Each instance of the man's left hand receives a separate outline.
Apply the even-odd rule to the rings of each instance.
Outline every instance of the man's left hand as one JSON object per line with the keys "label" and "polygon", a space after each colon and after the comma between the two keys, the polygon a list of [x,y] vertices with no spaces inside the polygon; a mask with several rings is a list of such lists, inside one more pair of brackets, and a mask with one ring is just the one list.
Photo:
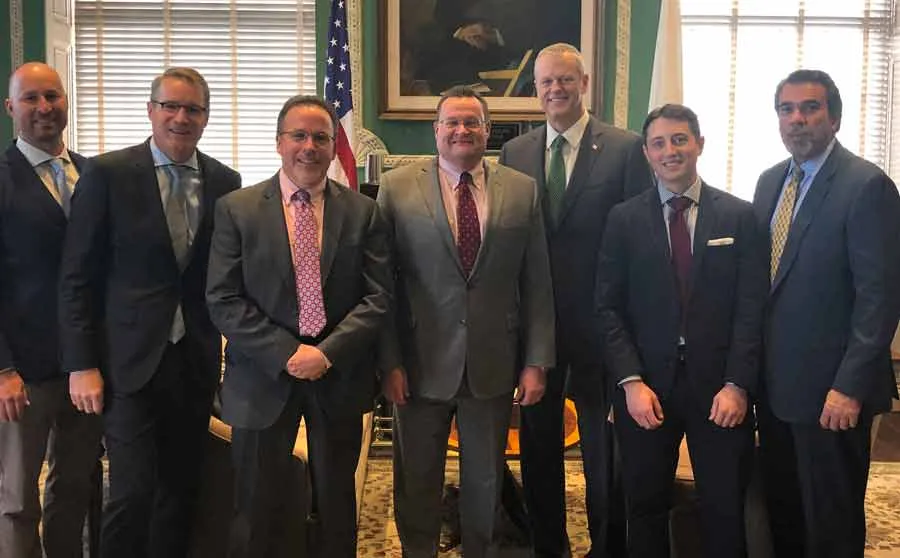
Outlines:
{"label": "man's left hand", "polygon": [[830,389],[827,395],[819,421],[821,428],[835,431],[848,430],[857,426],[861,405],[859,401],[834,389]]}
{"label": "man's left hand", "polygon": [[535,366],[526,366],[520,374],[518,386],[516,390],[515,399],[520,405],[525,406],[532,405],[540,401],[544,394],[546,383],[546,374],[543,368]]}
{"label": "man's left hand", "polygon": [[709,420],[723,428],[732,428],[742,423],[746,415],[747,409],[747,399],[746,392],[741,388],[732,384],[725,384],[714,397],[710,411]]}

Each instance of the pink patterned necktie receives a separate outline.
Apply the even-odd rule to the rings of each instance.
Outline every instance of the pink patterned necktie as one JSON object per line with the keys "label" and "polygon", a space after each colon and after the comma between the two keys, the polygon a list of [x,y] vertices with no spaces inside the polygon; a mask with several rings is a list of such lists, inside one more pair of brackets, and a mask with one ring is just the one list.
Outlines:
{"label": "pink patterned necktie", "polygon": [[299,330],[301,336],[316,337],[326,326],[326,317],[321,286],[320,259],[318,244],[318,229],[309,193],[301,189],[292,194],[291,201],[294,207],[294,252],[293,257],[299,318]]}
{"label": "pink patterned necktie", "polygon": [[469,186],[472,182],[471,173],[463,172],[460,177],[459,183],[456,189],[457,197],[457,244],[460,261],[466,276],[469,276],[474,265],[481,243],[481,234],[475,201]]}

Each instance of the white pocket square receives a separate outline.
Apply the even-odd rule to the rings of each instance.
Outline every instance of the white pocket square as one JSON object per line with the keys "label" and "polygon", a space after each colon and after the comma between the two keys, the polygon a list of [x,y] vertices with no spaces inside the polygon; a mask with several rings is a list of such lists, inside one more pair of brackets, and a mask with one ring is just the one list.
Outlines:
{"label": "white pocket square", "polygon": [[734,244],[734,237],[722,237],[724,238],[711,239],[707,242],[707,246],[726,246]]}

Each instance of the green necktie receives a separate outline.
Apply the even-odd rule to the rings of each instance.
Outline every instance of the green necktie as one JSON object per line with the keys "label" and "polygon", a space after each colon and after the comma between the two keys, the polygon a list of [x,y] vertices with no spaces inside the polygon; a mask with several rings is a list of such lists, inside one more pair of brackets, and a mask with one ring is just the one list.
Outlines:
{"label": "green necktie", "polygon": [[547,196],[550,203],[550,214],[555,225],[558,221],[562,202],[566,187],[566,172],[565,163],[562,151],[567,142],[564,136],[558,135],[551,144],[550,151],[551,151],[550,162],[546,184]]}

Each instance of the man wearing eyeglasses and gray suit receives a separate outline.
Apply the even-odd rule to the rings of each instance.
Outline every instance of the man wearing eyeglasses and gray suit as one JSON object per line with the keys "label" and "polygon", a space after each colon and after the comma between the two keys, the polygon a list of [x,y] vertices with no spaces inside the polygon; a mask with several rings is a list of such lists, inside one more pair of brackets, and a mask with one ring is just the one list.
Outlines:
{"label": "man wearing eyeglasses and gray suit", "polygon": [[77,185],[61,264],[60,313],[63,369],[70,374],[70,395],[78,410],[103,415],[106,445],[110,466],[110,489],[101,538],[101,553],[108,558],[175,557],[186,556],[210,409],[221,366],[221,336],[210,320],[204,297],[213,205],[218,198],[240,186],[239,174],[195,149],[209,118],[209,89],[202,75],[190,68],[170,68],[154,80],[147,109],[152,126],[152,138],[139,145],[101,155],[88,162]]}
{"label": "man wearing eyeglasses and gray suit", "polygon": [[395,404],[394,443],[394,510],[405,557],[416,558],[436,557],[440,525],[441,490],[451,418],[456,418],[460,440],[461,504],[460,508],[462,543],[466,558],[495,556],[495,514],[500,495],[508,426],[516,389],[519,405],[536,404],[543,396],[545,368],[553,365],[554,349],[552,289],[540,197],[534,180],[516,171],[482,160],[489,130],[487,103],[469,87],[453,87],[439,101],[434,126],[438,157],[384,174],[377,200],[390,226],[397,284],[392,326],[385,328],[379,363],[386,397]]}
{"label": "man wearing eyeglasses and gray suit", "polygon": [[301,416],[306,421],[311,475],[320,526],[319,546],[310,550],[310,556],[352,558],[356,556],[355,472],[360,452],[363,412],[371,408],[375,394],[374,344],[388,308],[391,287],[386,228],[373,200],[326,177],[336,153],[337,116],[331,106],[318,97],[298,95],[286,101],[278,116],[276,145],[283,164],[274,177],[225,197],[216,207],[216,224],[212,242],[207,293],[211,316],[228,340],[222,397],[224,421],[233,426],[232,458],[235,468],[235,510],[230,533],[228,557],[288,556],[297,552],[293,538],[306,518],[289,512],[293,507],[284,482],[291,473],[292,452]]}

